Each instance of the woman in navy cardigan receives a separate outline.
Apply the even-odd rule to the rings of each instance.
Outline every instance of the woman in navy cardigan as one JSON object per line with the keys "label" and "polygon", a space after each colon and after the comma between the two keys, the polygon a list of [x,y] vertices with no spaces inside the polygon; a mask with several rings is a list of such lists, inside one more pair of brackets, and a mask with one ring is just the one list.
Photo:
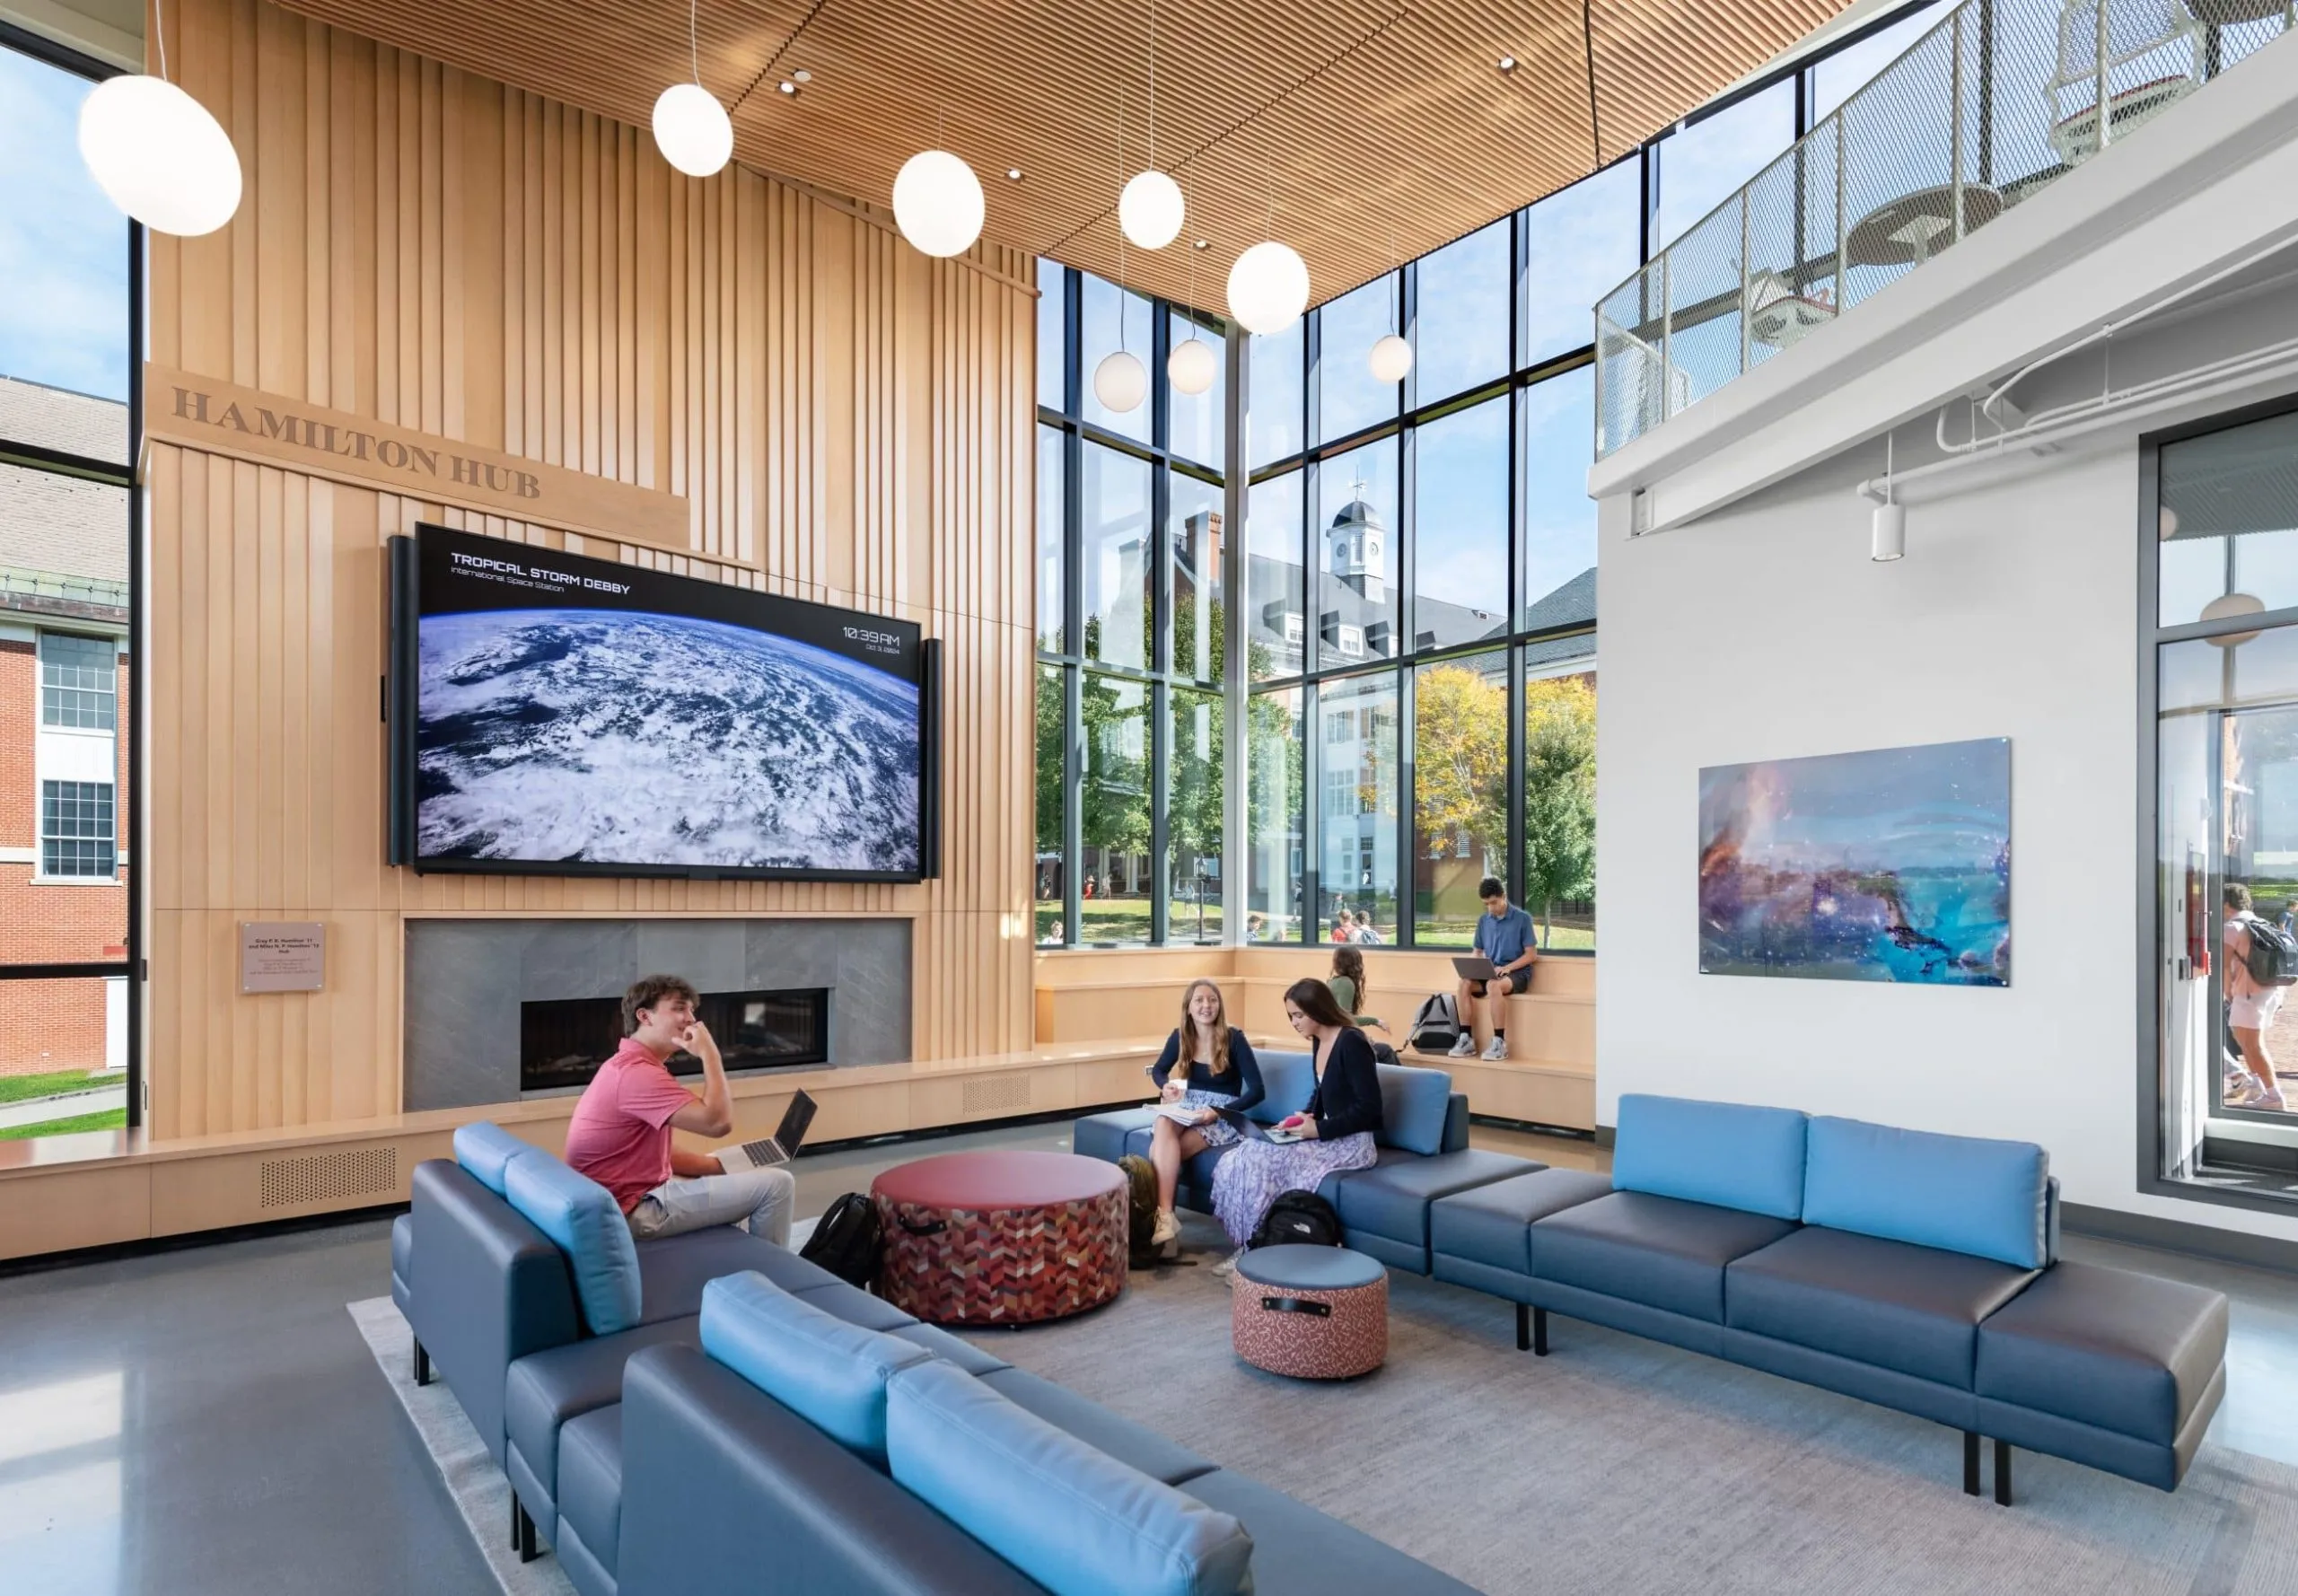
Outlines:
{"label": "woman in navy cardigan", "polygon": [[[1375,1136],[1383,1123],[1377,1066],[1370,1044],[1323,982],[1311,978],[1295,982],[1284,995],[1288,1021],[1310,1046],[1318,1083],[1304,1110],[1280,1122],[1280,1127],[1302,1138],[1294,1142],[1242,1141],[1216,1165],[1213,1187],[1214,1207],[1232,1241],[1241,1253],[1278,1194],[1289,1190],[1314,1190],[1332,1173],[1372,1166],[1376,1159]],[[1224,1276],[1234,1269],[1234,1254],[1215,1270]]]}
{"label": "woman in navy cardigan", "polygon": [[1185,1126],[1162,1113],[1153,1123],[1150,1159],[1158,1179],[1158,1206],[1151,1245],[1162,1248],[1178,1237],[1178,1221],[1174,1210],[1180,1170],[1185,1161],[1209,1147],[1226,1146],[1240,1140],[1240,1133],[1223,1119],[1218,1110],[1243,1111],[1265,1101],[1264,1085],[1252,1048],[1243,1033],[1228,1026],[1223,995],[1215,982],[1199,978],[1186,988],[1180,1025],[1171,1033],[1151,1073],[1161,1092],[1161,1103],[1195,1109],[1194,1123]]}

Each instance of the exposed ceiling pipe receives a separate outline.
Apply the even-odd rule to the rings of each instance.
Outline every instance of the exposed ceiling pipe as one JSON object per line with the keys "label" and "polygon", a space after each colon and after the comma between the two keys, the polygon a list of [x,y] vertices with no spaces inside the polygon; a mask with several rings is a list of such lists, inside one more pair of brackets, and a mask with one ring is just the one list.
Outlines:
{"label": "exposed ceiling pipe", "polygon": [[2213,405],[2229,396],[2298,376],[2298,339],[2290,339],[2168,377],[2043,413],[2019,428],[1949,446],[1949,458],[1894,473],[1887,485],[1880,478],[1862,481],[1857,491],[1874,504],[1885,503],[1888,491],[1901,498],[1908,485],[1990,462],[2004,461],[2022,467],[2028,463],[2013,451],[2039,451],[2175,408]]}

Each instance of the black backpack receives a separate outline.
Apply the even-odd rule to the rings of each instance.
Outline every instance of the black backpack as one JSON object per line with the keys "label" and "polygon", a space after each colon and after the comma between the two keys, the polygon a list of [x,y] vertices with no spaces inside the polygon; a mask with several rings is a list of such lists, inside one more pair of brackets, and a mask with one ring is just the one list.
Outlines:
{"label": "black backpack", "polygon": [[2240,923],[2247,934],[2248,951],[2245,962],[2249,975],[2259,986],[2280,987],[2298,985],[2298,939],[2274,923],[2259,918],[2245,918]]}
{"label": "black backpack", "polygon": [[1460,1034],[1460,1022],[1454,1000],[1451,995],[1439,993],[1424,1000],[1416,1011],[1408,1036],[1408,1046],[1422,1053],[1446,1054],[1457,1044]]}
{"label": "black backpack", "polygon": [[881,1248],[881,1220],[873,1200],[864,1194],[849,1193],[839,1197],[821,1217],[802,1248],[801,1256],[851,1285],[867,1289],[878,1275]]}
{"label": "black backpack", "polygon": [[1248,1244],[1250,1249],[1281,1245],[1340,1246],[1343,1236],[1341,1223],[1332,1205],[1314,1191],[1289,1190],[1276,1196]]}

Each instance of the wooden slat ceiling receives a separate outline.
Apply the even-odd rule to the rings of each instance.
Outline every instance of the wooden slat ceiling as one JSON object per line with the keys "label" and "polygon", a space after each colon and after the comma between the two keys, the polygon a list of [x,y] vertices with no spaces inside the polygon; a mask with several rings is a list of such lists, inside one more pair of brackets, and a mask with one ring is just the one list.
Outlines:
{"label": "wooden slat ceiling", "polygon": [[[1826,22],[1846,0],[1434,0],[1408,7],[1386,0],[1170,0],[1156,12],[1155,159],[1192,193],[1184,240],[1153,255],[1126,248],[1122,272],[1134,285],[1218,310],[1233,256],[1273,231],[1303,253],[1317,303],[1582,177],[1643,141]],[[702,0],[698,25],[701,82],[732,107],[739,162],[881,207],[902,161],[938,143],[973,164],[988,195],[987,238],[1118,277],[1118,101],[1123,97],[1125,173],[1149,164],[1150,7],[1140,0]],[[285,0],[292,10],[644,128],[660,88],[689,75],[688,16],[682,0]],[[800,68],[811,75],[794,97],[778,84]]]}

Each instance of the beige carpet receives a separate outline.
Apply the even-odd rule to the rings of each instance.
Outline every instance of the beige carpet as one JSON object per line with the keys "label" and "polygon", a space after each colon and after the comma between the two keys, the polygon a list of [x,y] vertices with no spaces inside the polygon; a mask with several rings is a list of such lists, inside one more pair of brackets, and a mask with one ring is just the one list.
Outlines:
{"label": "beige carpet", "polygon": [[[2067,1592],[2067,1596],[2264,1596],[2298,1592],[2298,1469],[2210,1445],[2174,1495],[2022,1451],[2014,1462],[2015,1507],[1961,1495],[1959,1434],[1845,1398],[1572,1320],[1551,1319],[1551,1356],[1515,1352],[1512,1304],[1410,1276],[1392,1276],[1390,1357],[1382,1371],[1345,1385],[1311,1385],[1267,1375],[1241,1364],[1230,1350],[1227,1286],[1205,1267],[1170,1267],[1142,1276],[1108,1310],[1059,1325],[969,1336],[996,1355],[1064,1384],[1490,1592],[1717,1593]],[[1189,1241],[1209,1247],[1218,1232],[1191,1215]]]}

